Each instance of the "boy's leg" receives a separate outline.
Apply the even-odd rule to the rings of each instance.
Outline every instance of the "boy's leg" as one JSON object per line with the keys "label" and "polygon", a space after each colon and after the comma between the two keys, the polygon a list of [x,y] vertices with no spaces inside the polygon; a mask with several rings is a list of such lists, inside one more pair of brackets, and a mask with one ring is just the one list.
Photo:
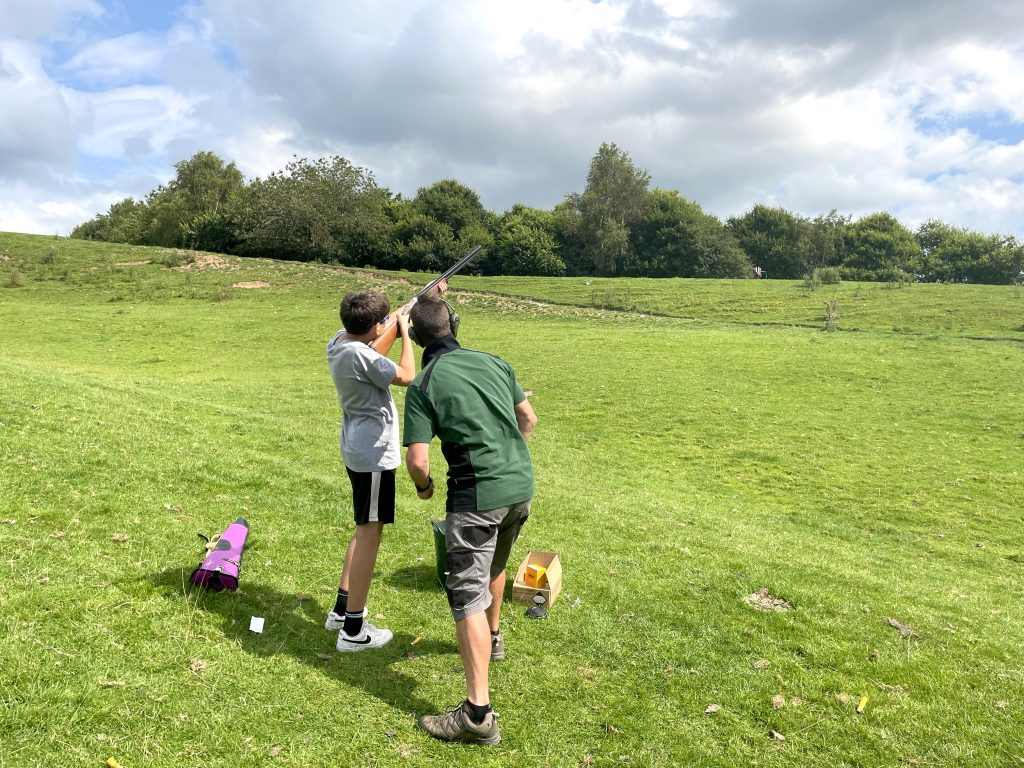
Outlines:
{"label": "boy's leg", "polygon": [[354,533],[348,545],[343,562],[343,567],[339,583],[339,590],[348,593],[349,589],[351,562],[356,544],[356,535]]}
{"label": "boy's leg", "polygon": [[[346,556],[347,577],[348,586],[347,613],[362,612],[365,607],[383,531],[383,523],[376,522],[357,525]],[[343,572],[343,584],[346,576]]]}
{"label": "boy's leg", "polygon": [[340,586],[347,591],[345,616],[337,644],[338,651],[353,651],[379,647],[390,641],[392,634],[389,630],[376,628],[364,621],[365,609],[384,525],[394,521],[395,503],[395,470],[364,473],[358,473],[348,470],[353,492],[354,517],[356,529],[346,553]]}

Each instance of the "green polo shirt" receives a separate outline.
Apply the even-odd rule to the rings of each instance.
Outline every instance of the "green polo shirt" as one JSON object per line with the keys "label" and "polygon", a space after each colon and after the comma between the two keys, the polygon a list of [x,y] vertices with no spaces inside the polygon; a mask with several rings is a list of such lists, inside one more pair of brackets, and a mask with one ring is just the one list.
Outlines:
{"label": "green polo shirt", "polygon": [[437,435],[448,464],[446,508],[448,512],[489,510],[532,499],[534,491],[534,480],[529,450],[516,421],[514,407],[526,398],[510,365],[497,356],[460,347],[452,336],[430,344],[424,353],[424,368],[407,389],[402,444],[428,443]]}

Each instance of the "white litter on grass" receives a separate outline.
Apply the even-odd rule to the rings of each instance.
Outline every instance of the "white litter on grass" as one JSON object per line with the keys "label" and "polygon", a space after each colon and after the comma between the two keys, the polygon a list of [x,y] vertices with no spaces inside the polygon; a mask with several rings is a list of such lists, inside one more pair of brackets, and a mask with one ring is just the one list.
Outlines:
{"label": "white litter on grass", "polygon": [[261,617],[257,617],[253,616],[250,621],[249,630],[255,633],[262,633],[264,629],[265,618]]}

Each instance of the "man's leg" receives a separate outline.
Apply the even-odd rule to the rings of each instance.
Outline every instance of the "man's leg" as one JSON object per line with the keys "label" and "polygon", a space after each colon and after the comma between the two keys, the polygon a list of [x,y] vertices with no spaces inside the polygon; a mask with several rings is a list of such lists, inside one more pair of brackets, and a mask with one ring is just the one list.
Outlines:
{"label": "man's leg", "polygon": [[449,513],[446,519],[446,550],[448,570],[445,587],[455,623],[458,646],[466,679],[467,699],[457,707],[441,715],[420,717],[418,725],[439,740],[494,744],[500,741],[497,714],[490,706],[488,671],[491,653],[491,640],[488,609],[492,599],[490,592],[490,572],[499,525],[505,515],[503,509],[479,512]]}
{"label": "man's leg", "polygon": [[492,600],[491,604],[486,610],[486,615],[490,633],[493,634],[499,632],[500,613],[506,581],[506,574],[502,570],[498,575],[492,576],[489,585],[489,589]]}
{"label": "man's leg", "polygon": [[490,661],[499,661],[505,658],[504,640],[500,633],[500,614],[506,582],[505,570],[512,547],[518,537],[522,527],[529,515],[530,501],[509,506],[507,513],[500,524],[491,569],[489,588],[491,602],[486,611],[490,634],[491,648]]}
{"label": "man's leg", "polygon": [[488,678],[491,643],[487,617],[483,611],[466,617],[456,622],[456,629],[458,646],[465,673],[467,688],[467,699],[474,705],[485,706],[490,703]]}

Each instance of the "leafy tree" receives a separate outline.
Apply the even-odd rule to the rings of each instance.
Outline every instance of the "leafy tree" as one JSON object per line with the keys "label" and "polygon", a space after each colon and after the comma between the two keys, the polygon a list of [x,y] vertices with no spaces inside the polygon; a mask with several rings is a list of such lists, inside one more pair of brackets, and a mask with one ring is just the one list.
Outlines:
{"label": "leafy tree", "polygon": [[377,186],[371,174],[338,155],[310,161],[304,158],[289,162],[284,170],[272,173],[264,180],[254,180],[237,203],[236,214],[240,236],[239,251],[248,254],[303,261],[315,260],[348,264],[374,264],[381,255],[380,250],[389,248],[391,223],[388,217],[389,193]]}
{"label": "leafy tree", "polygon": [[555,206],[552,213],[553,234],[558,252],[566,266],[567,274],[574,275],[593,274],[593,263],[589,256],[583,237],[582,218],[580,211],[578,194],[573,193],[566,196],[564,200]]}
{"label": "leafy tree", "polygon": [[729,219],[728,228],[753,263],[766,271],[769,277],[791,279],[800,277],[810,271],[811,261],[809,252],[811,227],[807,220],[780,207],[774,207],[758,204],[742,216]]}
{"label": "leafy tree", "polygon": [[459,246],[450,227],[430,216],[418,212],[410,206],[392,227],[393,238],[398,244],[398,257],[400,268],[415,271],[439,272],[458,259]]}
{"label": "leafy tree", "polygon": [[643,218],[633,229],[631,245],[631,258],[625,266],[624,273],[632,276],[729,278],[748,277],[753,273],[751,263],[731,234],[715,216],[705,213],[697,203],[684,199],[678,192],[657,189],[648,193]]}
{"label": "leafy tree", "polygon": [[473,224],[487,223],[491,215],[483,206],[477,193],[454,179],[447,179],[436,182],[431,186],[419,189],[411,204],[417,212],[430,217],[448,226],[452,233],[457,236],[467,227]]}
{"label": "leafy tree", "polygon": [[916,237],[921,249],[920,260],[914,270],[924,280],[1001,284],[1011,284],[1024,268],[1024,248],[1015,238],[1001,235],[988,235],[955,227],[938,220],[929,220],[919,227]]}
{"label": "leafy tree", "polygon": [[593,272],[600,275],[619,275],[630,256],[630,228],[642,218],[650,176],[646,170],[637,168],[628,154],[613,143],[602,143],[591,162],[584,192],[579,197],[571,196],[565,200],[579,211],[581,241]]}
{"label": "leafy tree", "polygon": [[176,175],[166,186],[159,187],[147,196],[146,205],[148,212],[146,232],[143,237],[145,243],[170,247],[196,247],[196,231],[202,227],[209,227],[211,218],[218,216],[221,208],[244,184],[243,176],[233,162],[225,165],[222,159],[213,152],[201,151],[188,160],[175,163]]}
{"label": "leafy tree", "polygon": [[99,214],[94,219],[79,225],[72,230],[70,237],[128,244],[138,244],[142,242],[142,237],[146,224],[147,210],[145,204],[129,197],[111,205],[106,214]]}
{"label": "leafy tree", "polygon": [[811,221],[808,237],[807,252],[808,266],[811,268],[836,266],[841,263],[845,255],[845,232],[851,221],[851,217],[838,214],[833,208],[828,214],[820,215]]}
{"label": "leafy tree", "polygon": [[911,270],[920,261],[921,249],[913,234],[891,214],[883,212],[869,215],[855,222],[846,228],[844,240],[846,252],[842,267],[845,274],[856,279],[897,279]]}
{"label": "leafy tree", "polygon": [[561,276],[565,274],[565,264],[558,255],[556,242],[553,235],[554,217],[552,213],[520,205],[516,205],[502,216],[497,225],[497,231],[487,264],[493,270],[492,274]]}

